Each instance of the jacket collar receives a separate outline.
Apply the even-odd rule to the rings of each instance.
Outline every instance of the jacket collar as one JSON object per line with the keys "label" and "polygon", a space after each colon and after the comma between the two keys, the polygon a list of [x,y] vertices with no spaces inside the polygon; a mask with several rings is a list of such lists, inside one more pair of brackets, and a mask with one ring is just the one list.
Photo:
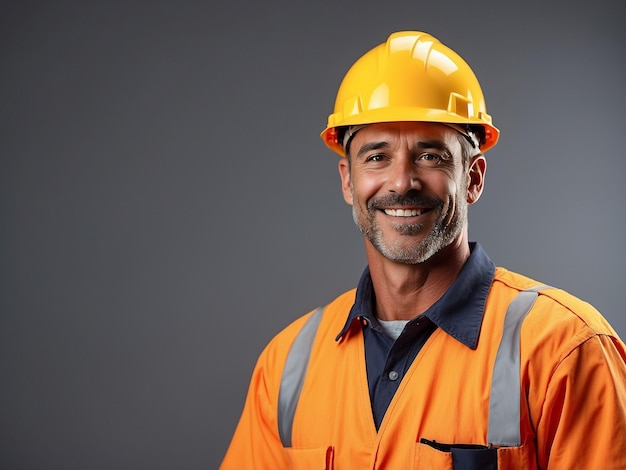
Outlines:
{"label": "jacket collar", "polygon": [[[453,337],[471,349],[476,349],[478,342],[486,301],[495,274],[495,265],[490,259],[478,243],[470,243],[471,254],[457,278],[443,296],[421,315],[426,317],[449,335]],[[355,301],[351,309],[344,327],[337,336],[337,340],[341,339],[355,322],[361,323],[364,319],[371,328],[379,328],[374,312],[374,290],[369,270],[367,266],[362,275],[357,288]]]}

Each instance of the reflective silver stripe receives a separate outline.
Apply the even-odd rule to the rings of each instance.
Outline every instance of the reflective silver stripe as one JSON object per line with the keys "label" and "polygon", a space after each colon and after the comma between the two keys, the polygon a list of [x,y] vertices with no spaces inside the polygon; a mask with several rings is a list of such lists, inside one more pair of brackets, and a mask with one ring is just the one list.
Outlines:
{"label": "reflective silver stripe", "polygon": [[511,302],[505,316],[503,332],[494,365],[491,388],[487,442],[492,445],[497,446],[517,447],[521,445],[520,426],[521,389],[520,374],[520,336],[522,323],[534,304],[540,290],[550,286],[541,285],[520,292],[516,298]]}
{"label": "reflective silver stripe", "polygon": [[[513,447],[521,445],[520,426],[521,387],[520,374],[520,336],[522,323],[534,304],[540,290],[551,286],[541,285],[520,292],[509,305],[505,317],[502,337],[499,346],[494,365],[491,388],[487,442],[491,445]],[[314,312],[301,329],[291,347],[287,357],[280,385],[278,404],[278,428],[283,447],[292,447],[292,430],[295,413],[306,374],[311,350],[324,309],[320,307]]]}
{"label": "reflective silver stripe", "polygon": [[280,386],[278,402],[278,428],[283,447],[292,447],[292,428],[296,409],[306,374],[311,350],[322,315],[324,309],[320,307],[314,312],[301,329],[294,341],[288,354],[284,368]]}

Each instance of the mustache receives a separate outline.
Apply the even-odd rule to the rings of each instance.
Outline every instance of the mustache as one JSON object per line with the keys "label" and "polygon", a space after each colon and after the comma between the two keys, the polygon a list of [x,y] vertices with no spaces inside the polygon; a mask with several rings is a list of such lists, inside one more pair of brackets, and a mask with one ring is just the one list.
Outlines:
{"label": "mustache", "polygon": [[442,207],[444,202],[437,198],[421,194],[418,192],[410,192],[405,194],[391,193],[373,198],[368,201],[367,208],[370,210],[377,210],[386,208],[392,206],[417,206],[431,208]]}

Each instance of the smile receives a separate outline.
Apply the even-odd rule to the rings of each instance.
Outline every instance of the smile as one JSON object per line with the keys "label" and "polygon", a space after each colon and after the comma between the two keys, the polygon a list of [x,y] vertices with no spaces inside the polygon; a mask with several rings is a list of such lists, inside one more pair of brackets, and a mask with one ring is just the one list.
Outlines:
{"label": "smile", "polygon": [[413,217],[418,216],[422,214],[428,210],[421,209],[384,209],[385,214],[396,217]]}

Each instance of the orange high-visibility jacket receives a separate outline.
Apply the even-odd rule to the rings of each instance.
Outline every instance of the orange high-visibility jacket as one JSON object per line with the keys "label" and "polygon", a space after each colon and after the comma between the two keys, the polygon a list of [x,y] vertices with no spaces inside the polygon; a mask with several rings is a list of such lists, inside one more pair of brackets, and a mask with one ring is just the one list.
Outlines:
{"label": "orange high-visibility jacket", "polygon": [[[409,368],[386,412],[378,432],[373,421],[367,379],[362,331],[357,323],[337,342],[336,335],[343,327],[356,295],[353,289],[326,306],[313,335],[310,353],[306,357],[302,388],[295,402],[286,444],[279,430],[279,396],[286,362],[294,341],[314,312],[295,321],[272,340],[258,359],[240,420],[220,470],[309,469],[347,470],[364,469],[454,469],[455,454],[479,451],[465,446],[483,446],[497,453],[498,469],[626,469],[626,348],[612,328],[592,306],[558,289],[542,289],[520,327],[517,350],[499,352],[504,334],[507,309],[520,292],[538,285],[535,281],[498,267],[486,305],[478,346],[474,351],[437,328]],[[496,414],[490,402],[496,357],[517,356],[519,366],[508,385],[519,423],[507,423],[519,435],[519,443],[496,443],[489,440],[490,415]],[[499,380],[500,398],[504,386]]]}

